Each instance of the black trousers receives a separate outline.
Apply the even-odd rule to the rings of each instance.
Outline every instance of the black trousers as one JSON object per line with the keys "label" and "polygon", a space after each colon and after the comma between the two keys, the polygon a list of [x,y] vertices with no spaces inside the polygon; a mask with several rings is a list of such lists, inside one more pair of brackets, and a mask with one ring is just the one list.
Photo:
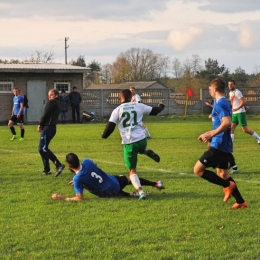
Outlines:
{"label": "black trousers", "polygon": [[77,117],[77,121],[80,122],[80,107],[78,106],[71,105],[73,106],[71,106],[72,110],[72,116],[73,122],[76,122],[76,120],[75,113]]}

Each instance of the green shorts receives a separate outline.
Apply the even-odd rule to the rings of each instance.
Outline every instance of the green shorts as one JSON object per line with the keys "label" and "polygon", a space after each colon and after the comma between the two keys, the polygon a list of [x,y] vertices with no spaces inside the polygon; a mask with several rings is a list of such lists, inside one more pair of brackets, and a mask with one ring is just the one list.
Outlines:
{"label": "green shorts", "polygon": [[147,144],[147,139],[145,138],[137,142],[129,144],[124,144],[124,161],[126,166],[128,170],[135,169],[136,169],[137,164],[137,160],[138,154],[143,154],[146,148]]}
{"label": "green shorts", "polygon": [[246,113],[247,112],[240,112],[242,113],[232,114],[232,123],[243,126],[247,126]]}

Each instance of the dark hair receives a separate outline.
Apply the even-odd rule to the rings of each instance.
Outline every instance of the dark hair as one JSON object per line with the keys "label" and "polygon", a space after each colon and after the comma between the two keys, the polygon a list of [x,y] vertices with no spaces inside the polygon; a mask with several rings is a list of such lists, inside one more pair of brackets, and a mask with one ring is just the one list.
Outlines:
{"label": "dark hair", "polygon": [[120,91],[120,93],[123,97],[126,102],[130,102],[132,98],[132,94],[130,90],[128,89],[124,89]]}
{"label": "dark hair", "polygon": [[74,85],[73,90],[78,88],[75,86]]}
{"label": "dark hair", "polygon": [[68,153],[66,156],[66,162],[73,168],[78,168],[80,165],[79,159],[77,155],[73,153]]}
{"label": "dark hair", "polygon": [[64,89],[60,92],[62,93],[66,93]]}
{"label": "dark hair", "polygon": [[225,86],[226,84],[224,80],[220,78],[214,78],[210,83],[210,85],[214,85],[216,88],[218,92],[224,93],[225,89]]}
{"label": "dark hair", "polygon": [[234,85],[236,85],[235,80],[229,80],[229,82],[233,82]]}

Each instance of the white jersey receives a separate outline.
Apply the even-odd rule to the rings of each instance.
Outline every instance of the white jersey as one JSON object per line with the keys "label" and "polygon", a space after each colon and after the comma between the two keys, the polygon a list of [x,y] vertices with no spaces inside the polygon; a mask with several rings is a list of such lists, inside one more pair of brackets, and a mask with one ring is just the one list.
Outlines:
{"label": "white jersey", "polygon": [[130,144],[141,140],[145,138],[146,138],[142,125],[143,125],[142,121],[143,115],[149,115],[152,109],[153,108],[142,103],[130,102],[126,102],[128,103],[123,103],[113,110],[113,111],[110,117],[109,122],[114,122],[112,123],[118,124],[118,129],[119,129],[122,140],[122,144]]}
{"label": "white jersey", "polygon": [[[237,90],[239,89],[235,89],[229,92],[229,100],[230,98],[231,105],[233,109],[237,108],[240,104],[240,100],[243,96],[241,92],[241,91]],[[233,114],[237,114],[242,112],[246,112],[244,106],[243,107],[236,111],[232,111]]]}
{"label": "white jersey", "polygon": [[141,102],[141,99],[139,95],[137,94],[136,94],[132,96],[131,102]]}

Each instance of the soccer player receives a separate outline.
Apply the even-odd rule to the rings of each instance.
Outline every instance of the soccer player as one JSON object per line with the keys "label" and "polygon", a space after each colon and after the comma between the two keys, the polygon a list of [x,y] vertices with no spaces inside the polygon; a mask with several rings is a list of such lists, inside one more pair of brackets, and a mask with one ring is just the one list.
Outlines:
{"label": "soccer player", "polygon": [[[91,193],[99,197],[110,197],[121,196],[132,197],[136,196],[136,192],[128,193],[122,190],[131,183],[130,179],[127,177],[122,175],[118,176],[109,175],[99,168],[92,160],[88,159],[83,160],[82,164],[80,164],[79,159],[77,155],[73,153],[66,154],[66,161],[70,170],[75,173],[73,180],[69,182],[69,185],[74,185],[75,197],[65,197],[59,194],[52,194],[53,199],[69,201],[79,201],[83,199],[83,190],[86,189]],[[142,185],[152,186],[160,190],[165,189],[161,180],[154,182],[144,179],[140,179]]]}
{"label": "soccer player", "polygon": [[60,106],[59,93],[57,89],[50,89],[48,93],[48,97],[49,101],[47,102],[40,120],[40,122],[36,130],[41,133],[38,150],[42,158],[44,169],[41,175],[51,175],[49,160],[50,160],[54,163],[56,168],[56,172],[55,177],[57,177],[62,172],[65,167],[65,165],[61,163],[58,159],[48,147],[50,142],[56,133],[56,127],[58,119],[60,112]]}
{"label": "soccer player", "polygon": [[230,90],[229,94],[229,98],[231,103],[232,109],[232,116],[231,133],[231,137],[233,142],[234,140],[234,133],[237,126],[237,125],[241,125],[241,128],[243,132],[249,134],[254,138],[256,139],[259,145],[260,145],[260,136],[253,130],[249,129],[247,125],[245,105],[246,101],[242,94],[236,87],[235,81],[233,80],[229,80],[228,85],[229,90]]}
{"label": "soccer player", "polygon": [[[132,97],[131,102],[136,102],[141,103],[141,98],[136,92],[136,91],[135,87],[131,86],[130,88],[131,94],[132,92]],[[145,134],[147,138],[147,139],[151,139],[152,137],[147,127],[143,124],[142,126],[144,130]]]}
{"label": "soccer player", "polygon": [[[212,112],[212,122],[213,130],[205,132],[198,137],[199,140],[205,143],[211,140],[210,147],[201,157],[194,166],[194,173],[198,176],[214,184],[222,186],[225,195],[223,201],[227,202],[231,195],[235,198],[236,202],[232,207],[233,209],[246,208],[247,204],[244,200],[240,193],[234,180],[230,176],[228,172],[229,156],[232,151],[232,142],[230,134],[231,119],[230,116],[230,105],[225,96],[225,81],[219,78],[215,78],[210,82],[209,89],[210,95],[215,99]],[[217,175],[213,172],[205,169],[209,167],[216,168]]]}
{"label": "soccer player", "polygon": [[24,100],[23,96],[19,95],[19,90],[18,88],[14,88],[13,91],[14,96],[13,99],[13,106],[12,110],[11,117],[8,123],[8,127],[9,127],[13,135],[13,136],[10,141],[12,141],[18,138],[18,134],[17,136],[16,133],[15,129],[13,125],[16,123],[19,125],[21,133],[21,137],[20,137],[19,141],[24,141],[24,137],[25,131],[23,123],[24,121],[23,106],[24,108]]}
{"label": "soccer player", "polygon": [[143,199],[146,195],[142,188],[140,181],[138,177],[136,169],[137,163],[137,158],[138,154],[145,154],[149,157],[158,162],[160,161],[160,157],[151,150],[146,149],[147,143],[147,139],[144,133],[142,126],[142,119],[144,114],[151,115],[156,115],[161,112],[164,108],[164,104],[160,102],[158,107],[154,107],[148,106],[142,103],[131,102],[132,94],[129,89],[123,89],[120,93],[119,98],[121,103],[118,107],[114,109],[111,115],[108,123],[102,135],[102,138],[108,138],[115,128],[116,124],[118,124],[118,128],[122,139],[122,143],[124,146],[124,161],[129,173],[131,182],[140,195],[139,200]]}

